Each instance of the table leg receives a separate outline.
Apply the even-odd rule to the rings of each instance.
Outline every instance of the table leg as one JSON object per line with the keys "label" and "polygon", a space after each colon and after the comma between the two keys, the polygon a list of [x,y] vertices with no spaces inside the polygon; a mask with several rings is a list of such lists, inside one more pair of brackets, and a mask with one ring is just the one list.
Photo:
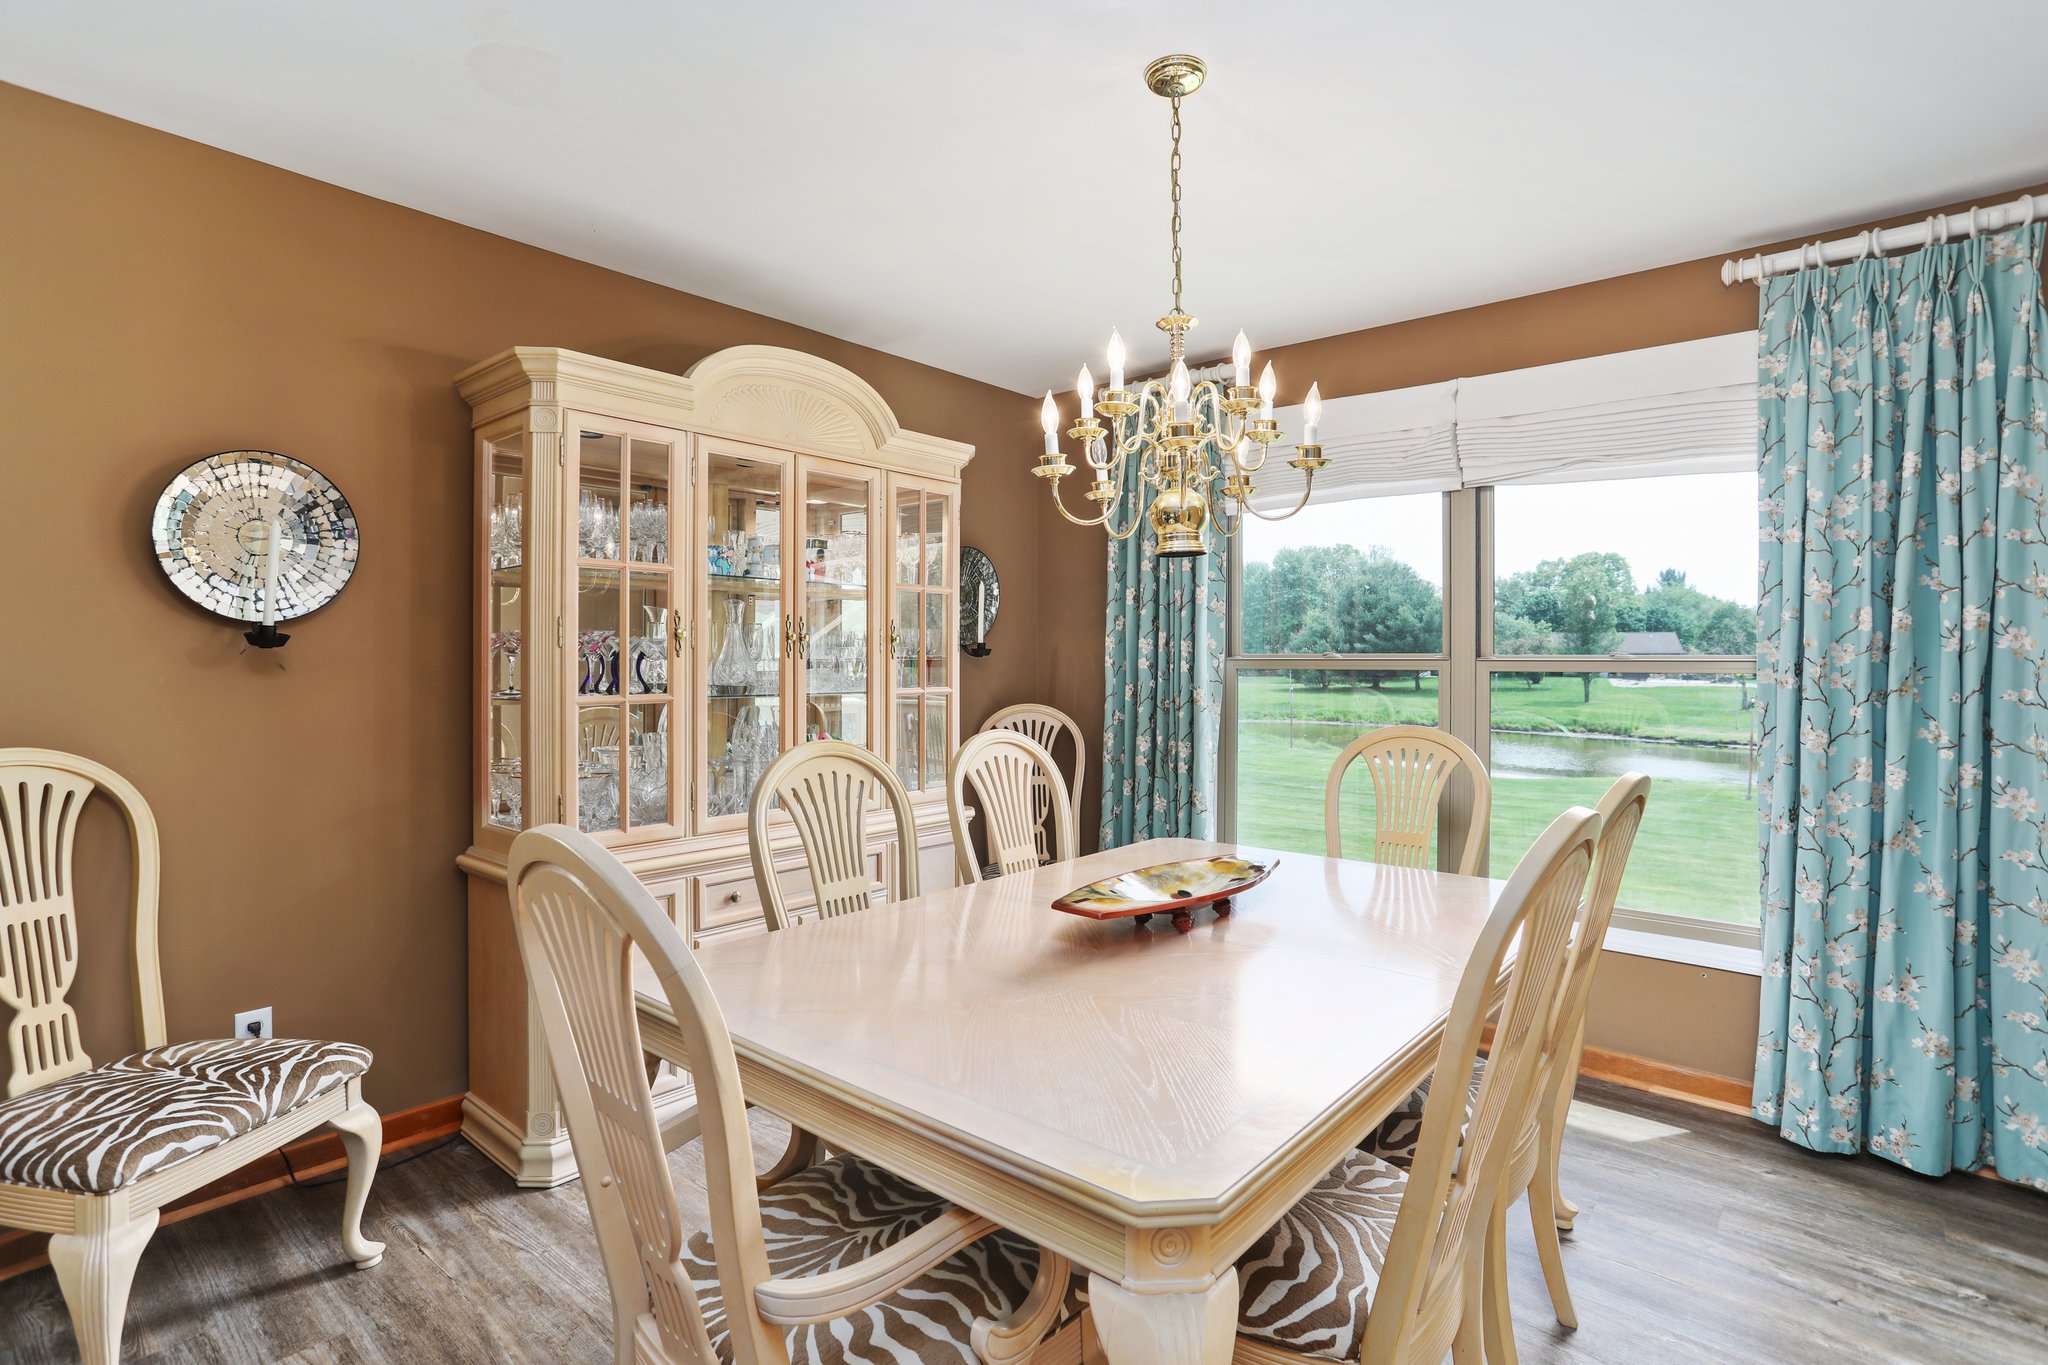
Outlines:
{"label": "table leg", "polygon": [[1233,1352],[1239,1307],[1239,1286],[1234,1266],[1206,1290],[1178,1293],[1140,1294],[1093,1273],[1090,1277],[1090,1304],[1108,1365],[1228,1365]]}

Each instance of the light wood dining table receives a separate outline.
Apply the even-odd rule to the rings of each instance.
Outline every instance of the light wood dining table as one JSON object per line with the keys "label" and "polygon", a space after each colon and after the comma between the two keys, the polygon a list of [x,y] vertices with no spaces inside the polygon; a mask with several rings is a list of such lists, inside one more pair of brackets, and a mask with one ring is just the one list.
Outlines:
{"label": "light wood dining table", "polygon": [[[698,957],[731,1030],[747,1099],[841,1150],[854,1152],[1067,1257],[1088,1271],[1096,1332],[1110,1365],[1221,1365],[1230,1359],[1239,1305],[1234,1262],[1428,1074],[1465,960],[1503,884],[1486,879],[1193,840],[1155,840],[699,951]],[[1167,920],[1094,922],[1049,908],[1064,893],[1120,871],[1216,854],[1280,860],[1269,880],[1236,898],[1228,918],[1197,909],[1192,933],[1177,934]],[[666,1000],[639,994],[643,1044],[652,1055],[688,1067]]]}

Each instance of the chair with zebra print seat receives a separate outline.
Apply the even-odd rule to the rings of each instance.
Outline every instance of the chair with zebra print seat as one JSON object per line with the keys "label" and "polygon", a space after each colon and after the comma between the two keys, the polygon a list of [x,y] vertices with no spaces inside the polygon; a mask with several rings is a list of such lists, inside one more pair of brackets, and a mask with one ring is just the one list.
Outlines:
{"label": "chair with zebra print seat", "polygon": [[[1006,875],[1034,869],[1049,859],[1071,859],[1078,855],[1074,812],[1066,791],[1058,785],[1059,771],[1045,748],[1019,731],[1005,728],[981,731],[964,742],[949,763],[947,790],[949,815],[961,883],[980,882],[986,873],[975,857],[968,817],[968,788],[973,788],[973,803],[982,816],[990,866],[987,875]],[[1052,839],[1044,849],[1040,848],[1040,798],[1050,812]]]}
{"label": "chair with zebra print seat", "polygon": [[[361,1221],[381,1143],[381,1119],[359,1094],[371,1054],[354,1045],[283,1039],[217,1039],[168,1045],[158,957],[158,887],[161,853],[154,816],[135,786],[101,764],[53,750],[0,749],[0,1002],[9,1007],[7,1098],[0,1102],[0,1223],[52,1234],[48,1252],[86,1365],[109,1365],[118,1360],[126,1306],[136,1267],[165,1205],[323,1125],[338,1130],[349,1162],[342,1231],[343,1251],[361,1269],[377,1265],[385,1248],[361,1235]],[[119,808],[128,824],[134,879],[131,919],[135,999],[142,1051],[96,1067],[83,1048],[77,1012],[67,1000],[82,949],[72,873],[80,811],[97,791]]]}
{"label": "chair with zebra print seat", "polygon": [[[565,825],[544,825],[520,834],[511,848],[509,875],[515,924],[611,1291],[619,1365],[843,1365],[880,1360],[956,1365],[1079,1359],[1080,1307],[1069,1263],[850,1154],[840,1154],[760,1190],[732,1040],[696,959],[644,886],[602,845]],[[693,1067],[711,1227],[692,1234],[683,1225],[645,1074],[634,994],[636,949],[668,998]],[[1044,1338],[1064,1321],[1057,1344]]]}
{"label": "chair with zebra print seat", "polygon": [[[1025,735],[1051,754],[1063,736],[1070,742],[1074,754],[1072,774],[1068,787],[1069,808],[1079,818],[1087,759],[1087,749],[1081,729],[1073,719],[1057,709],[1046,705],[1027,703],[1004,708],[991,715],[981,727],[982,732],[1006,728]],[[1042,862],[1051,860],[1051,780],[1043,776],[1033,783],[1034,845]]]}
{"label": "chair with zebra print seat", "polygon": [[1376,729],[1351,742],[1335,757],[1326,781],[1325,821],[1327,855],[1343,857],[1340,816],[1343,779],[1353,762],[1363,762],[1371,775],[1374,797],[1375,838],[1372,861],[1401,866],[1429,866],[1430,840],[1437,828],[1440,803],[1451,780],[1462,770],[1472,784],[1471,808],[1457,868],[1460,875],[1475,875],[1489,815],[1491,794],[1488,773],[1475,752],[1460,739],[1435,726],[1395,725]]}
{"label": "chair with zebra print seat", "polygon": [[[1616,780],[1601,799],[1602,833],[1574,933],[1568,980],[1534,1117],[1516,1145],[1495,1216],[1504,1221],[1509,1206],[1526,1192],[1539,1259],[1558,1323],[1569,1328],[1578,1326],[1565,1275],[1559,1232],[1572,1230],[1578,1210],[1561,1192],[1559,1181],[1562,1136],[1584,1049],[1586,1016],[1592,985],[1634,842],[1646,809],[1651,778],[1631,771]],[[1412,1164],[1422,1114],[1428,1102],[1430,1082],[1426,1080],[1360,1149],[1403,1170]],[[1475,1072],[1467,1101],[1477,1093],[1479,1075]]]}
{"label": "chair with zebra print seat", "polygon": [[1438,1365],[1451,1351],[1459,1365],[1512,1363],[1515,1349],[1504,1297],[1486,1292],[1505,1270],[1503,1225],[1495,1215],[1517,1140],[1533,1120],[1571,964],[1571,933],[1602,825],[1598,813],[1575,806],[1551,823],[1516,869],[1479,936],[1454,996],[1436,1063],[1440,1074],[1466,1075],[1474,1068],[1496,983],[1505,983],[1505,998],[1469,1115],[1462,1095],[1439,1088],[1429,1099],[1413,1163],[1406,1172],[1361,1150],[1352,1152],[1239,1260],[1240,1314],[1234,1361],[1241,1365],[1274,1365],[1314,1358],[1377,1365]]}

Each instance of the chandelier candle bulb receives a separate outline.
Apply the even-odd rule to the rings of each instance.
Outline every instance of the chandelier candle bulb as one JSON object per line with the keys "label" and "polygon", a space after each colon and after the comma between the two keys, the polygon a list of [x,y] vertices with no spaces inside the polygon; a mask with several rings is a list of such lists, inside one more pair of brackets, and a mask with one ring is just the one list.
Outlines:
{"label": "chandelier candle bulb", "polygon": [[1091,423],[1094,415],[1094,390],[1092,374],[1089,368],[1084,364],[1080,371],[1077,386],[1080,402],[1080,420],[1083,425]]}
{"label": "chandelier candle bulb", "polygon": [[1108,345],[1109,389],[1115,391],[1123,391],[1125,378],[1124,367],[1126,356],[1125,345],[1118,331],[1113,328],[1112,335]]}
{"label": "chandelier candle bulb", "polygon": [[1318,384],[1313,383],[1303,406],[1303,429],[1302,444],[1312,446],[1318,444],[1319,429],[1322,405]]}
{"label": "chandelier candle bulb", "polygon": [[1273,368],[1270,362],[1263,369],[1258,388],[1260,400],[1260,420],[1270,421],[1273,419],[1274,400],[1277,392],[1277,384]]}
{"label": "chandelier candle bulb", "polygon": [[1244,332],[1240,330],[1237,334],[1233,346],[1232,354],[1233,372],[1233,387],[1244,388],[1250,384],[1250,366],[1251,348]]}
{"label": "chandelier candle bulb", "polygon": [[1172,406],[1172,420],[1176,422],[1187,422],[1191,420],[1190,404],[1191,378],[1184,361],[1176,359],[1171,372],[1169,390]]}
{"label": "chandelier candle bulb", "polygon": [[1057,434],[1058,413],[1056,405],[1049,390],[1045,394],[1042,407],[1043,450],[1044,456],[1058,456]]}

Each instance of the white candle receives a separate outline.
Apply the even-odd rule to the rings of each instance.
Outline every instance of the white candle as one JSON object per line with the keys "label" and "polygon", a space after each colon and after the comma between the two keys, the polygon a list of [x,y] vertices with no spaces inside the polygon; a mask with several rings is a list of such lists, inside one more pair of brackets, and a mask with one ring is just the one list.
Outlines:
{"label": "white candle", "polygon": [[1244,333],[1241,329],[1236,336],[1232,351],[1233,373],[1233,386],[1242,388],[1250,385],[1250,363],[1251,349]]}
{"label": "white candle", "polygon": [[976,636],[977,642],[984,641],[986,633],[985,619],[986,607],[986,581],[977,584],[977,629]]}
{"label": "white candle", "polygon": [[1273,405],[1277,390],[1277,386],[1273,368],[1270,361],[1264,368],[1259,385],[1259,393],[1261,402],[1260,417],[1265,420],[1271,420],[1273,415]]}
{"label": "white candle", "polygon": [[1109,376],[1108,387],[1112,390],[1123,390],[1124,383],[1125,346],[1118,332],[1113,328],[1108,348]]}
{"label": "white candle", "polygon": [[1057,407],[1049,390],[1045,394],[1042,406],[1043,452],[1044,456],[1053,456],[1058,453],[1057,434],[1058,414]]}
{"label": "white candle", "polygon": [[280,557],[283,539],[282,522],[272,521],[267,538],[268,545],[263,584],[262,624],[267,627],[275,624],[275,599],[280,567]]}
{"label": "white candle", "polygon": [[1176,360],[1170,375],[1169,392],[1172,405],[1172,420],[1176,422],[1191,421],[1190,397],[1192,386],[1191,378],[1184,361]]}
{"label": "white candle", "polygon": [[1318,384],[1313,383],[1303,406],[1304,429],[1303,436],[1303,444],[1315,446],[1318,442],[1318,436],[1322,406]]}
{"label": "white candle", "polygon": [[1094,390],[1092,374],[1089,368],[1084,363],[1078,375],[1077,389],[1080,399],[1080,419],[1083,424],[1090,422],[1094,414]]}

